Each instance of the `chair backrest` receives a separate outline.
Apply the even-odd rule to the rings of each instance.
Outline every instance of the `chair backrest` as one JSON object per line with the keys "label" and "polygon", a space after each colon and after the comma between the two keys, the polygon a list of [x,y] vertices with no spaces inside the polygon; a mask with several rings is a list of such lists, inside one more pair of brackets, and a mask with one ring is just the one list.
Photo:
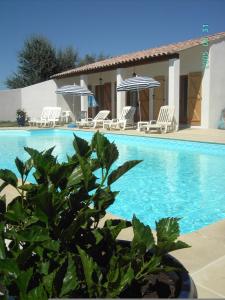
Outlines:
{"label": "chair backrest", "polygon": [[124,106],[119,120],[122,121],[126,120],[133,121],[136,108],[131,106],[125,106],[125,108]]}
{"label": "chair backrest", "polygon": [[108,110],[101,110],[101,112],[100,110],[96,116],[95,116],[93,120],[96,120],[94,121],[99,120],[105,120],[110,113],[110,111]]}
{"label": "chair backrest", "polygon": [[167,125],[172,124],[174,117],[174,107],[172,106],[167,106],[169,105],[165,106],[161,106],[160,109],[157,121],[157,124],[162,125],[167,124],[169,124]]}
{"label": "chair backrest", "polygon": [[61,112],[62,108],[60,107],[51,107],[50,110],[48,118],[49,120],[54,121],[59,120],[60,116],[61,116]]}
{"label": "chair backrest", "polygon": [[43,107],[41,115],[41,119],[46,119],[44,120],[48,119],[52,109],[52,107]]}

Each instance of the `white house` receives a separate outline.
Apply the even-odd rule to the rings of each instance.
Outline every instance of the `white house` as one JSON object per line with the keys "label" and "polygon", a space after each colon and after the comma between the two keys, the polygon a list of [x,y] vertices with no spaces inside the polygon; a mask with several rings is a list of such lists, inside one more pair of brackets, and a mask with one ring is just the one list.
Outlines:
{"label": "white house", "polygon": [[[167,104],[175,106],[175,115],[177,123],[206,128],[217,128],[221,112],[225,107],[225,32],[221,32],[210,36],[205,36],[200,38],[150,49],[133,53],[110,58],[105,60],[63,72],[52,76],[58,86],[66,84],[76,83],[91,88],[94,93],[99,104],[100,109],[110,109],[113,117],[118,117],[124,105],[137,105],[135,96],[126,92],[116,92],[116,85],[122,80],[129,77],[135,72],[137,75],[153,77],[161,83],[160,87],[153,90],[145,90],[141,92],[141,98],[142,120],[156,119],[160,106]],[[87,110],[87,97],[82,97],[81,102],[81,110]],[[59,96],[58,102],[62,102],[62,96]],[[89,107],[89,114],[92,113]]]}
{"label": "white house", "polygon": [[[85,96],[75,99],[74,119],[79,114],[80,110],[89,110],[89,116],[95,114],[100,109],[110,109],[112,117],[119,117],[124,105],[137,105],[136,93],[124,92],[116,92],[116,86],[121,80],[131,77],[133,73],[142,76],[148,76],[160,81],[160,88],[140,91],[142,120],[156,119],[160,106],[167,104],[175,106],[175,117],[178,124],[194,126],[199,126],[203,128],[217,128],[221,112],[225,107],[225,32],[208,36],[186,41],[110,58],[108,59],[53,75],[50,80],[31,86],[17,90],[0,92],[0,120],[10,120],[14,119],[16,109],[24,108],[30,116],[40,116],[43,106],[55,105],[60,106],[65,110],[73,110],[73,97],[58,95],[54,91],[60,86],[74,83],[86,86],[94,92],[99,108],[88,108],[88,100]],[[5,109],[10,106],[10,116]],[[139,118],[137,109],[136,120]]]}

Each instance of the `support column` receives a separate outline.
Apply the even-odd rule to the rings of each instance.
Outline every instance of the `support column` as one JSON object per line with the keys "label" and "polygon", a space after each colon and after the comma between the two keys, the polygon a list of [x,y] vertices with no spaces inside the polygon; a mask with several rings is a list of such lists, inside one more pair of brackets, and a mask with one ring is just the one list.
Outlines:
{"label": "support column", "polygon": [[[87,111],[88,113],[88,96],[81,96],[81,111]],[[81,75],[80,78],[80,86],[87,88],[88,88],[88,86],[87,75]]]}
{"label": "support column", "polygon": [[[126,92],[122,91],[124,92],[117,92],[117,100],[116,98],[117,104],[117,118],[120,118],[123,107],[126,105]],[[124,69],[119,68],[118,70],[117,68],[117,87],[121,81],[125,79],[124,76]]]}
{"label": "support column", "polygon": [[214,106],[210,107],[210,65],[209,67],[204,69],[204,71],[202,81],[202,92],[201,111],[201,127],[204,128],[210,128],[210,112],[213,111],[213,107]]}
{"label": "support column", "polygon": [[115,85],[113,80],[111,83],[111,114],[112,118],[116,118],[116,114],[115,107],[116,106],[115,103],[116,102],[115,95]]}
{"label": "support column", "polygon": [[169,63],[168,90],[168,105],[170,106],[174,106],[175,110],[174,119],[175,117],[175,127],[177,131],[179,128],[179,107],[180,79],[180,59],[171,59],[170,58]]}

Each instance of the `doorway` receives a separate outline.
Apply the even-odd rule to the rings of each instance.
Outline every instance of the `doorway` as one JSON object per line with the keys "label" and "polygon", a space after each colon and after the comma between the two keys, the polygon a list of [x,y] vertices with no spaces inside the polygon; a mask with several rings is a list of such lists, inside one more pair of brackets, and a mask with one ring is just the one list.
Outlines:
{"label": "doorway", "polygon": [[188,92],[188,75],[181,75],[180,78],[180,95],[179,112],[179,122],[182,124],[187,124],[187,110]]}
{"label": "doorway", "polygon": [[[149,119],[149,89],[139,90],[140,107],[141,111],[141,120],[144,121],[148,121]],[[136,91],[127,91],[126,96],[126,105],[136,107],[136,109],[134,117],[134,122],[136,122],[140,121],[139,105],[138,100],[138,92]]]}
{"label": "doorway", "polygon": [[187,115],[188,123],[192,125],[201,125],[201,111],[202,93],[202,89],[201,85],[202,81],[202,73],[200,72],[196,72],[194,73],[189,73],[188,78],[188,96]]}
{"label": "doorway", "polygon": [[156,88],[154,88],[153,99],[153,119],[156,120],[157,120],[159,112],[161,106],[165,105],[165,77],[163,76],[158,76],[153,78],[159,82],[160,82],[160,86]]}
{"label": "doorway", "polygon": [[180,88],[179,117],[179,121],[181,124],[196,125],[196,126],[201,125],[201,109],[202,93],[201,89],[202,77],[202,73],[200,72],[196,72],[194,73],[190,73],[187,75],[181,75],[180,78]]}

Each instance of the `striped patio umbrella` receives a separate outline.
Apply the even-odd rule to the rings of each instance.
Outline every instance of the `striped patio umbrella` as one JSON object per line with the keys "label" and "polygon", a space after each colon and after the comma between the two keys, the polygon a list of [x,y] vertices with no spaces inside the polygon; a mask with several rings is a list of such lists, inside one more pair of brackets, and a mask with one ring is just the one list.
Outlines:
{"label": "striped patio umbrella", "polygon": [[80,85],[66,85],[61,87],[56,90],[56,94],[69,95],[73,95],[73,115],[74,113],[74,96],[93,96],[93,92],[92,92],[88,89],[84,87],[78,86]]}
{"label": "striped patio umbrella", "polygon": [[139,112],[140,120],[141,122],[141,106],[139,94],[139,91],[148,88],[152,88],[159,87],[160,85],[160,83],[154,79],[150,77],[140,76],[136,76],[123,80],[117,87],[117,91],[137,91],[138,95]]}

